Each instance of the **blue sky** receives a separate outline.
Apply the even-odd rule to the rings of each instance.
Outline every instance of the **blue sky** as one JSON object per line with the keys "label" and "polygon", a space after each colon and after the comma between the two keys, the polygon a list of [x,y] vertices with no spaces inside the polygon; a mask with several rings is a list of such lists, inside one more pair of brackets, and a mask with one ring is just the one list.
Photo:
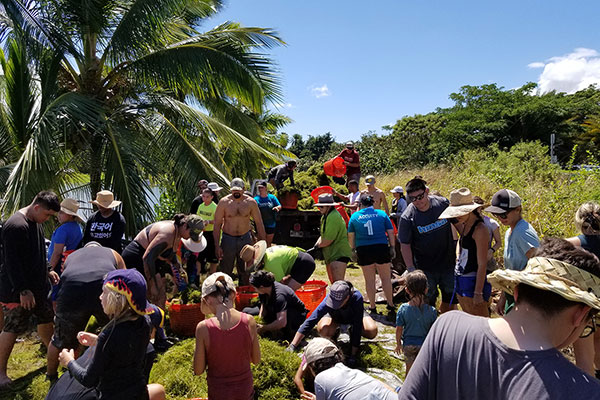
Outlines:
{"label": "blue sky", "polygon": [[284,101],[278,110],[295,121],[284,129],[288,134],[317,135],[330,132],[340,141],[354,139],[371,130],[381,134],[383,125],[390,124],[405,115],[422,114],[451,105],[448,95],[463,86],[495,83],[506,88],[516,88],[529,81],[538,82],[543,91],[554,90],[572,92],[600,80],[600,31],[598,27],[600,4],[597,0],[572,2],[548,0],[463,1],[387,0],[355,1],[319,0],[229,0],[222,11],[205,25],[207,29],[227,20],[238,21],[244,25],[274,28],[288,45],[270,52],[282,72]]}

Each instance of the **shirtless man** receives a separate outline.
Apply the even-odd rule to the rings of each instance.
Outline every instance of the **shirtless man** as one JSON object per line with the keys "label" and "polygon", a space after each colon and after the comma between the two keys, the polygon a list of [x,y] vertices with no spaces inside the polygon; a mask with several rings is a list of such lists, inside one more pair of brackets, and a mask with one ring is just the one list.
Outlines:
{"label": "shirtless man", "polygon": [[374,186],[376,181],[374,175],[368,175],[365,180],[366,186],[367,184],[367,189],[360,192],[363,194],[367,194],[373,197],[374,203],[374,209],[382,209],[381,205],[383,204],[384,209],[387,215],[389,215],[389,210],[386,198],[385,197],[385,193],[380,189]]}
{"label": "shirtless man", "polygon": [[[232,275],[234,264],[236,264],[240,285],[249,285],[249,274],[245,270],[245,264],[239,256],[241,249],[248,244],[253,244],[251,232],[251,218],[255,221],[257,232],[258,240],[266,240],[266,235],[260,212],[256,201],[251,197],[244,194],[245,186],[244,181],[239,178],[234,178],[230,185],[231,194],[226,196],[219,201],[215,214],[213,231],[215,246],[215,252],[220,262],[220,271]],[[221,238],[221,229],[223,233]]]}

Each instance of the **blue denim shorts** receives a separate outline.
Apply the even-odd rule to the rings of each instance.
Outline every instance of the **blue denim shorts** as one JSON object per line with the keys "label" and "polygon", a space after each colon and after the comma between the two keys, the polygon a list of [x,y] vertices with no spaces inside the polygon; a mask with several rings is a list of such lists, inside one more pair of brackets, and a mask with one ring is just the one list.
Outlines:
{"label": "blue denim shorts", "polygon": [[[474,297],[474,290],[476,282],[476,276],[467,276],[458,275],[456,278],[456,294],[457,294],[463,297]],[[491,294],[491,285],[486,279],[484,283],[483,290],[483,300],[488,301]]]}

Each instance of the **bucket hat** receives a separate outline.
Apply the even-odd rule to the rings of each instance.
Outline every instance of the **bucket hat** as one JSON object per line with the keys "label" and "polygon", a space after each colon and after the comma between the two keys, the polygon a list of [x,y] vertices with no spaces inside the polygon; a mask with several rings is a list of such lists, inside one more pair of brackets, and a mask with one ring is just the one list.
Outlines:
{"label": "bucket hat", "polygon": [[528,260],[526,267],[521,271],[511,270],[496,270],[488,276],[488,281],[494,286],[512,295],[517,284],[521,283],[529,285],[542,290],[548,290],[574,302],[583,303],[595,309],[600,310],[600,278],[588,272],[562,261],[544,257],[534,257]]}
{"label": "bucket hat", "polygon": [[114,200],[114,195],[111,191],[107,190],[101,190],[103,191],[97,192],[96,199],[90,202],[91,203],[104,208],[114,208],[120,205],[121,201]]}
{"label": "bucket hat", "polygon": [[472,194],[468,188],[459,188],[461,189],[453,190],[450,194],[450,204],[440,215],[437,219],[453,218],[469,214],[470,212],[482,206],[479,204],[474,202]]}
{"label": "bucket hat", "polygon": [[214,182],[210,182],[209,184],[208,182],[207,188],[213,191],[214,192],[222,190],[223,188],[218,185],[218,184]]}
{"label": "bucket hat", "polygon": [[206,248],[207,244],[206,238],[204,237],[202,233],[201,233],[196,241],[192,240],[191,238],[187,239],[181,239],[181,241],[186,248],[190,251],[194,253],[200,253]]}
{"label": "bucket hat", "polygon": [[318,196],[318,202],[314,205],[315,207],[326,206],[335,206],[339,204],[339,203],[334,202],[333,194],[329,193],[325,193]]}
{"label": "bucket hat", "polygon": [[83,222],[83,221],[82,217],[78,214],[79,205],[77,200],[70,198],[65,198],[61,203],[60,205],[61,207],[60,211],[64,213],[69,215],[74,216],[79,220],[77,221]]}
{"label": "bucket hat", "polygon": [[147,301],[146,296],[147,287],[145,278],[140,272],[134,269],[118,269],[108,273],[105,279],[103,285],[112,290],[125,296],[132,309],[139,315],[147,315],[152,313],[153,311],[149,302]]}

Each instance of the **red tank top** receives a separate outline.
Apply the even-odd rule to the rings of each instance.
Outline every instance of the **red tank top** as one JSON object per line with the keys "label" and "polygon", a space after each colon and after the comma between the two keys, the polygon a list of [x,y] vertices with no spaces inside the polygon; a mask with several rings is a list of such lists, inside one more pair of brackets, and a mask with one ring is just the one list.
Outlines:
{"label": "red tank top", "polygon": [[252,373],[250,368],[252,347],[252,339],[248,325],[248,315],[242,312],[240,320],[235,326],[228,330],[223,330],[218,327],[214,317],[207,320],[206,324],[209,334],[209,347],[207,351],[207,372],[208,396],[210,400],[219,400],[223,399],[234,400],[246,400],[253,399],[253,382]]}

